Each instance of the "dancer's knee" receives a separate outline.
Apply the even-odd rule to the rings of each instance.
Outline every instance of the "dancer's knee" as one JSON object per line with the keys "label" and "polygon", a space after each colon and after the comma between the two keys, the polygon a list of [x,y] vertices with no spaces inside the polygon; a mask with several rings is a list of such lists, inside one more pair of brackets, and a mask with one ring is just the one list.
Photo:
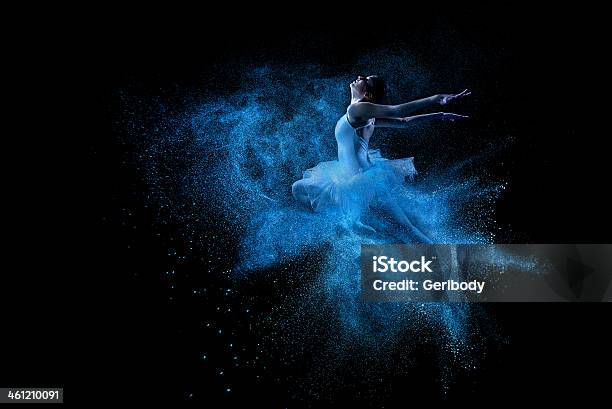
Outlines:
{"label": "dancer's knee", "polygon": [[304,202],[305,198],[307,198],[307,193],[304,185],[302,180],[297,180],[299,181],[294,182],[292,186],[292,194],[295,199],[300,202]]}
{"label": "dancer's knee", "polygon": [[292,194],[295,199],[301,204],[307,207],[308,209],[312,210],[312,208],[308,194],[305,186],[302,180],[300,180],[293,183],[292,188]]}
{"label": "dancer's knee", "polygon": [[297,200],[300,200],[304,193],[304,188],[301,180],[298,180],[292,184],[292,193],[293,197]]}

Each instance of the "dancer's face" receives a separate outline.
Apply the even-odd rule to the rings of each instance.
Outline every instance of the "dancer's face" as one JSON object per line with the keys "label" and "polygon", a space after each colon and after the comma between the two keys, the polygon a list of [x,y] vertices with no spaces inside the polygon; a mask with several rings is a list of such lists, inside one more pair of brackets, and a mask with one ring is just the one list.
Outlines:
{"label": "dancer's face", "polygon": [[367,93],[368,87],[368,82],[372,76],[365,77],[363,76],[358,76],[354,81],[350,83],[350,87],[351,93],[352,98],[360,99],[365,97]]}

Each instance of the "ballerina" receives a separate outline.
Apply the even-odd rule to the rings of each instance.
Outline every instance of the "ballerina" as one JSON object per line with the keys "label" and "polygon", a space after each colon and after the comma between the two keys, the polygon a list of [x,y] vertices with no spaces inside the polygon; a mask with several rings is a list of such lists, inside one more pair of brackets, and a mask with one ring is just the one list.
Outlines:
{"label": "ballerina", "polygon": [[406,200],[400,194],[402,186],[406,178],[412,179],[416,173],[412,157],[392,160],[382,157],[379,150],[372,150],[368,148],[370,140],[376,128],[407,128],[417,122],[431,120],[454,121],[466,119],[465,115],[443,112],[438,112],[409,116],[417,111],[451,103],[472,94],[467,89],[457,94],[441,94],[397,105],[387,105],[381,104],[384,94],[384,82],[379,76],[371,75],[367,77],[359,76],[350,84],[351,102],[345,114],[338,121],[335,128],[335,134],[338,150],[338,160],[323,162],[304,172],[303,178],[292,185],[292,193],[298,202],[315,211],[324,211],[328,209],[337,209],[356,226],[374,231],[371,227],[360,222],[366,210],[389,215],[384,218],[404,228],[417,242],[432,243],[431,239],[413,224],[406,210]]}

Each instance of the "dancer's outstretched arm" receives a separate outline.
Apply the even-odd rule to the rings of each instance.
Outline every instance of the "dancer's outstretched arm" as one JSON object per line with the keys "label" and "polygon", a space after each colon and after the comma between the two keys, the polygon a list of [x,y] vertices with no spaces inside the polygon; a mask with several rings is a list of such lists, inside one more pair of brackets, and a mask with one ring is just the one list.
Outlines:
{"label": "dancer's outstretched arm", "polygon": [[445,105],[455,100],[471,95],[471,91],[465,90],[458,94],[440,94],[398,105],[383,105],[366,102],[358,102],[351,105],[347,111],[351,119],[356,122],[366,121],[372,118],[401,118],[406,117],[418,110],[432,107],[438,105]]}
{"label": "dancer's outstretched arm", "polygon": [[401,118],[377,118],[374,124],[376,127],[399,128],[406,128],[416,123],[431,120],[439,120],[452,122],[469,118],[469,116],[451,113],[441,112],[437,112],[435,113],[425,114]]}

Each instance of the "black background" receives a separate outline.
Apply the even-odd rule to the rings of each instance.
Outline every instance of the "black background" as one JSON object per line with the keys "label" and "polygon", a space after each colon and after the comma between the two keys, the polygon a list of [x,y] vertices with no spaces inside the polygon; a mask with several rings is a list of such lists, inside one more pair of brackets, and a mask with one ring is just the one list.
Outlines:
{"label": "black background", "polygon": [[[158,274],[167,264],[167,246],[174,236],[173,227],[155,228],[155,213],[145,206],[143,177],[130,163],[115,122],[118,111],[115,91],[128,86],[147,97],[158,94],[172,97],[173,90],[200,86],[211,73],[212,63],[242,58],[313,60],[325,64],[345,64],[358,52],[392,42],[405,44],[429,62],[439,61],[438,40],[448,38],[473,46],[496,63],[493,69],[477,66],[469,77],[475,94],[473,114],[519,138],[512,150],[511,183],[497,209],[498,221],[527,243],[610,243],[608,208],[609,173],[607,142],[604,66],[605,27],[594,10],[502,6],[486,8],[457,7],[426,11],[415,8],[387,10],[356,5],[329,11],[315,6],[274,16],[264,9],[244,11],[240,16],[210,9],[203,13],[105,11],[97,21],[78,21],[74,30],[65,29],[58,41],[44,41],[40,60],[51,61],[62,74],[60,82],[71,81],[91,98],[76,101],[86,112],[66,110],[77,99],[59,93],[49,117],[62,117],[77,127],[74,140],[55,136],[38,144],[46,153],[33,155],[47,172],[29,170],[43,176],[36,194],[16,183],[24,203],[36,199],[44,221],[17,227],[15,236],[22,245],[12,254],[20,263],[19,286],[36,281],[40,288],[14,292],[7,300],[9,311],[28,311],[6,336],[9,353],[2,365],[2,385],[64,385],[68,400],[93,399],[103,386],[109,395],[99,399],[194,401],[209,403],[263,402],[272,407],[295,407],[309,404],[292,398],[290,384],[301,369],[272,362],[262,381],[254,382],[256,371],[248,369],[231,371],[230,380],[219,380],[213,364],[202,363],[201,350],[222,351],[224,342],[201,329],[201,322],[214,315],[213,308],[226,302],[221,295],[211,295],[205,302],[187,297],[192,286],[218,285],[180,276],[174,293]],[[412,375],[385,379],[393,392],[363,398],[366,381],[347,371],[343,388],[332,394],[336,402],[355,402],[373,406],[410,403],[417,399],[470,400],[495,404],[501,401],[605,401],[610,361],[609,306],[592,304],[507,304],[487,306],[510,343],[489,353],[478,372],[457,379],[447,395],[441,394],[426,352]],[[227,316],[222,320],[239,322],[235,338],[249,349],[254,338],[245,328],[246,317]],[[266,301],[259,301],[260,312],[275,302],[283,287],[269,288]],[[55,150],[76,158],[79,165],[69,166]],[[26,324],[31,317],[46,318],[36,328]],[[78,220],[77,230],[67,233],[68,220]],[[76,146],[86,145],[86,155],[73,153]],[[71,46],[67,52],[51,46],[60,43]],[[76,182],[65,190],[57,180]],[[199,268],[195,264],[182,266],[182,271]],[[127,219],[122,209],[130,209],[132,215]],[[232,393],[223,391],[231,383]]]}

